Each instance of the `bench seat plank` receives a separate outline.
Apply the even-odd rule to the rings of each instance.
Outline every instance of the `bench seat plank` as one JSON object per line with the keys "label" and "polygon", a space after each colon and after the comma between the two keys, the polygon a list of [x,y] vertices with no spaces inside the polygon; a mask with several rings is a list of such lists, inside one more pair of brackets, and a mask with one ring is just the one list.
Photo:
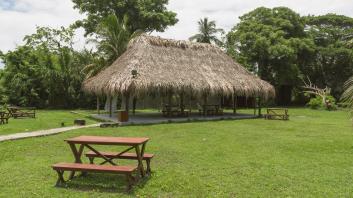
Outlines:
{"label": "bench seat plank", "polygon": [[90,164],[70,163],[59,163],[52,165],[52,167],[54,170],[73,171],[80,171],[99,172],[118,173],[130,173],[136,170],[138,168],[135,166],[118,166],[102,165]]}

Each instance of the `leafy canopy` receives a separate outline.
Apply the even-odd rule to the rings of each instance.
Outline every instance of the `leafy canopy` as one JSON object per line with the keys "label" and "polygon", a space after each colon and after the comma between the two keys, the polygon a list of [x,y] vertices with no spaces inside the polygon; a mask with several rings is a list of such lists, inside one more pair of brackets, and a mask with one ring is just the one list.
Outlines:
{"label": "leafy canopy", "polygon": [[346,16],[331,14],[320,16],[311,16],[305,17],[306,23],[306,29],[315,44],[316,54],[313,65],[312,67],[308,68],[307,72],[314,77],[310,77],[315,80],[318,85],[332,87],[332,94],[338,98],[343,91],[343,84],[353,73],[353,22],[353,18],[351,18]]}
{"label": "leafy canopy", "polygon": [[173,25],[177,23],[176,13],[167,10],[166,5],[168,4],[168,0],[98,0],[72,0],[74,4],[74,8],[79,9],[81,13],[87,15],[87,18],[76,23],[77,26],[82,26],[86,31],[86,35],[93,33],[96,29],[98,25],[103,19],[112,14],[116,15],[121,22],[126,15],[128,17],[129,21],[127,25],[129,31],[134,32],[137,30],[142,30],[146,32],[157,31],[161,32],[165,30],[169,25]]}
{"label": "leafy canopy", "polygon": [[97,53],[91,54],[94,55],[92,63],[91,63],[84,67],[83,71],[87,74],[87,78],[96,75],[100,71],[107,66],[111,65],[118,57],[124,53],[130,40],[134,37],[142,33],[143,32],[138,30],[131,34],[127,27],[127,20],[126,16],[123,20],[119,20],[115,15],[110,15],[102,20],[100,24],[98,24],[96,31],[95,38],[88,40],[88,42],[95,43],[97,47]]}
{"label": "leafy canopy", "polygon": [[300,16],[288,8],[282,7],[278,7],[272,9],[261,7],[240,17],[240,23],[235,26],[227,35],[227,49],[229,54],[245,65],[251,70],[259,74],[263,79],[267,80],[276,85],[291,85],[295,83],[299,74],[298,64],[298,55],[304,51],[312,51],[313,43],[309,40],[305,38],[304,26],[304,22]]}
{"label": "leafy canopy", "polygon": [[45,27],[38,27],[36,33],[31,35],[25,36],[24,40],[26,44],[22,46],[18,46],[15,50],[2,54],[2,58],[5,64],[5,68],[1,73],[1,95],[6,97],[1,97],[2,103],[9,103],[17,105],[44,107],[50,106],[51,107],[71,108],[89,104],[90,97],[85,96],[81,90],[81,86],[84,76],[81,71],[83,67],[89,60],[85,54],[74,50],[72,47],[73,43],[73,30],[69,28],[53,29]]}

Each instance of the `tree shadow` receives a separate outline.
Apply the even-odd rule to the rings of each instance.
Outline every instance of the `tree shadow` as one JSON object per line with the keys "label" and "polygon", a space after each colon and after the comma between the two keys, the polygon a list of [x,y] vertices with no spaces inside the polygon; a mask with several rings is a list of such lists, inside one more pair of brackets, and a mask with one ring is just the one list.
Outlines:
{"label": "tree shadow", "polygon": [[136,175],[134,175],[135,180],[132,187],[130,191],[127,191],[127,181],[124,175],[109,174],[95,173],[87,173],[89,174],[75,176],[73,179],[66,182],[62,185],[56,187],[76,190],[79,191],[85,191],[85,192],[89,191],[109,193],[119,193],[129,195],[134,195],[136,190],[144,187],[147,182],[151,177],[151,175],[147,175],[143,178]]}

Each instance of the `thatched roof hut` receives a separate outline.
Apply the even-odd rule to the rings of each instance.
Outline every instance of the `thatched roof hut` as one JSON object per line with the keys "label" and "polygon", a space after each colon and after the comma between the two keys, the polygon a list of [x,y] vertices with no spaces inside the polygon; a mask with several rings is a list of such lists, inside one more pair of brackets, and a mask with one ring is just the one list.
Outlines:
{"label": "thatched roof hut", "polygon": [[171,90],[176,91],[190,91],[197,94],[215,94],[232,95],[233,93],[237,96],[256,97],[267,99],[274,96],[275,92],[273,86],[251,73],[235,61],[216,46],[208,44],[198,43],[194,43],[187,41],[179,41],[146,35],[141,35],[131,41],[125,53],[121,56],[109,67],[108,67],[95,76],[86,80],[83,86],[85,91],[99,95],[115,95],[128,93],[134,95],[142,95],[150,92]]}

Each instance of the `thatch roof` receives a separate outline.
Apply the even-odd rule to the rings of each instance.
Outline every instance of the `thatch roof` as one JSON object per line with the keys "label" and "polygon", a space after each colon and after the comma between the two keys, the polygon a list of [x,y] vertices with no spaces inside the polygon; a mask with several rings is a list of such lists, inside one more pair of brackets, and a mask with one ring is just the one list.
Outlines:
{"label": "thatch roof", "polygon": [[[251,73],[227,55],[219,48],[213,45],[200,43],[194,43],[187,41],[180,41],[145,35],[141,35],[130,42],[126,52],[116,60],[113,64],[102,71],[95,76],[86,80],[83,86],[85,91],[99,95],[112,95],[123,94],[127,92],[137,95],[155,91],[164,91],[171,89],[174,91],[189,91],[200,94],[206,93],[211,94],[216,94],[221,93],[226,95],[230,95],[234,93],[238,96],[257,97],[261,97],[266,99],[275,95],[274,87]],[[136,70],[138,74],[135,78],[132,74],[132,70]]]}

